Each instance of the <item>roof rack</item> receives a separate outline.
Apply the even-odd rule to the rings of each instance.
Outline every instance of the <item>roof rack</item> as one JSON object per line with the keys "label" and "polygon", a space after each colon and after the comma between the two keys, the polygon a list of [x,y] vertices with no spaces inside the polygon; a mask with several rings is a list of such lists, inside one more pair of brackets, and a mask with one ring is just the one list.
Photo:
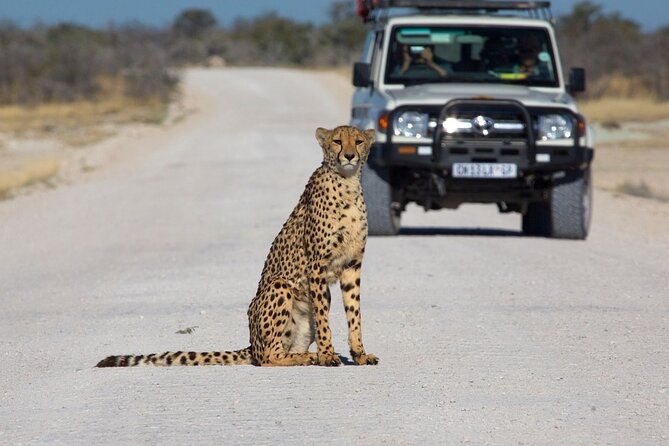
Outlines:
{"label": "roof rack", "polygon": [[491,0],[358,0],[358,14],[364,22],[377,21],[383,12],[387,18],[388,10],[392,8],[412,8],[424,12],[430,12],[446,14],[462,13],[471,14],[491,14],[503,11],[512,11],[524,13],[531,18],[535,18],[553,21],[553,17],[550,9],[551,1],[513,1]]}

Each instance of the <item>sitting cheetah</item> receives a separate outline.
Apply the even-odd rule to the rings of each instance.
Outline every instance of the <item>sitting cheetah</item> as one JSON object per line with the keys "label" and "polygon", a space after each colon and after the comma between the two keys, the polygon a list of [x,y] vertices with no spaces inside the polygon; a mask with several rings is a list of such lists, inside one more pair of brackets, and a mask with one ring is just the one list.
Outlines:
{"label": "sitting cheetah", "polygon": [[[354,127],[340,126],[331,131],[320,127],[316,131],[316,137],[323,150],[323,163],[312,175],[297,205],[273,242],[265,262],[255,298],[251,301],[248,312],[251,346],[240,350],[218,352],[168,352],[161,354],[110,356],[98,363],[96,367],[114,367],[148,365],[165,366],[176,365],[249,364],[265,366],[315,365],[338,366],[341,362],[333,347],[328,319],[331,300],[328,285],[339,280],[348,323],[348,338],[352,359],[357,364],[378,364],[377,356],[365,353],[362,343],[360,305],[360,271],[367,235],[367,212],[360,184],[361,167],[366,161],[374,136],[374,130],[361,131]],[[317,352],[308,352],[309,347],[316,340]]]}

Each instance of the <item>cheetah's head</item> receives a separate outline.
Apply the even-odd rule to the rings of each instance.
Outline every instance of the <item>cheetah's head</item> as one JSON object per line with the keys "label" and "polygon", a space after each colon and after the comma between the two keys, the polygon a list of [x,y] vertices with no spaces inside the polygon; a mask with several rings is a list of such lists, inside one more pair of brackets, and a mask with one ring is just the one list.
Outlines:
{"label": "cheetah's head", "polygon": [[350,177],[357,173],[366,161],[369,153],[370,148],[374,141],[375,130],[369,130],[361,131],[355,127],[349,126],[340,126],[332,130],[321,128],[316,129],[316,137],[323,150],[324,158],[324,165],[332,170],[345,177]]}

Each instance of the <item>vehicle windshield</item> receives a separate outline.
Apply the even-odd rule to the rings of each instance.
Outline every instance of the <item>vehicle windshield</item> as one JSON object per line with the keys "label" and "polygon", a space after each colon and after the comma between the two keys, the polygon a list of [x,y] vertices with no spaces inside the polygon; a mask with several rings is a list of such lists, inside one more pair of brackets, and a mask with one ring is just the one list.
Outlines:
{"label": "vehicle windshield", "polygon": [[386,67],[386,83],[410,85],[426,83],[445,83],[450,82],[519,84],[531,86],[557,87],[558,83],[554,57],[548,31],[541,28],[515,27],[456,26],[402,26],[393,28]]}

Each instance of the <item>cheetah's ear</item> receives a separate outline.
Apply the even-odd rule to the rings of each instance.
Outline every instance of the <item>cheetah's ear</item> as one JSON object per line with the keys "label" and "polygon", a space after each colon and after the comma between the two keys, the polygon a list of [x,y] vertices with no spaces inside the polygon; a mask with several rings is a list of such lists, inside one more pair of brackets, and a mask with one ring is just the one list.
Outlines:
{"label": "cheetah's ear", "polygon": [[370,145],[375,141],[375,137],[376,131],[373,129],[368,129],[363,132],[365,136],[368,140]]}
{"label": "cheetah's ear", "polygon": [[317,140],[322,148],[327,148],[329,144],[329,137],[331,136],[332,132],[333,131],[320,127],[316,129],[315,135]]}

